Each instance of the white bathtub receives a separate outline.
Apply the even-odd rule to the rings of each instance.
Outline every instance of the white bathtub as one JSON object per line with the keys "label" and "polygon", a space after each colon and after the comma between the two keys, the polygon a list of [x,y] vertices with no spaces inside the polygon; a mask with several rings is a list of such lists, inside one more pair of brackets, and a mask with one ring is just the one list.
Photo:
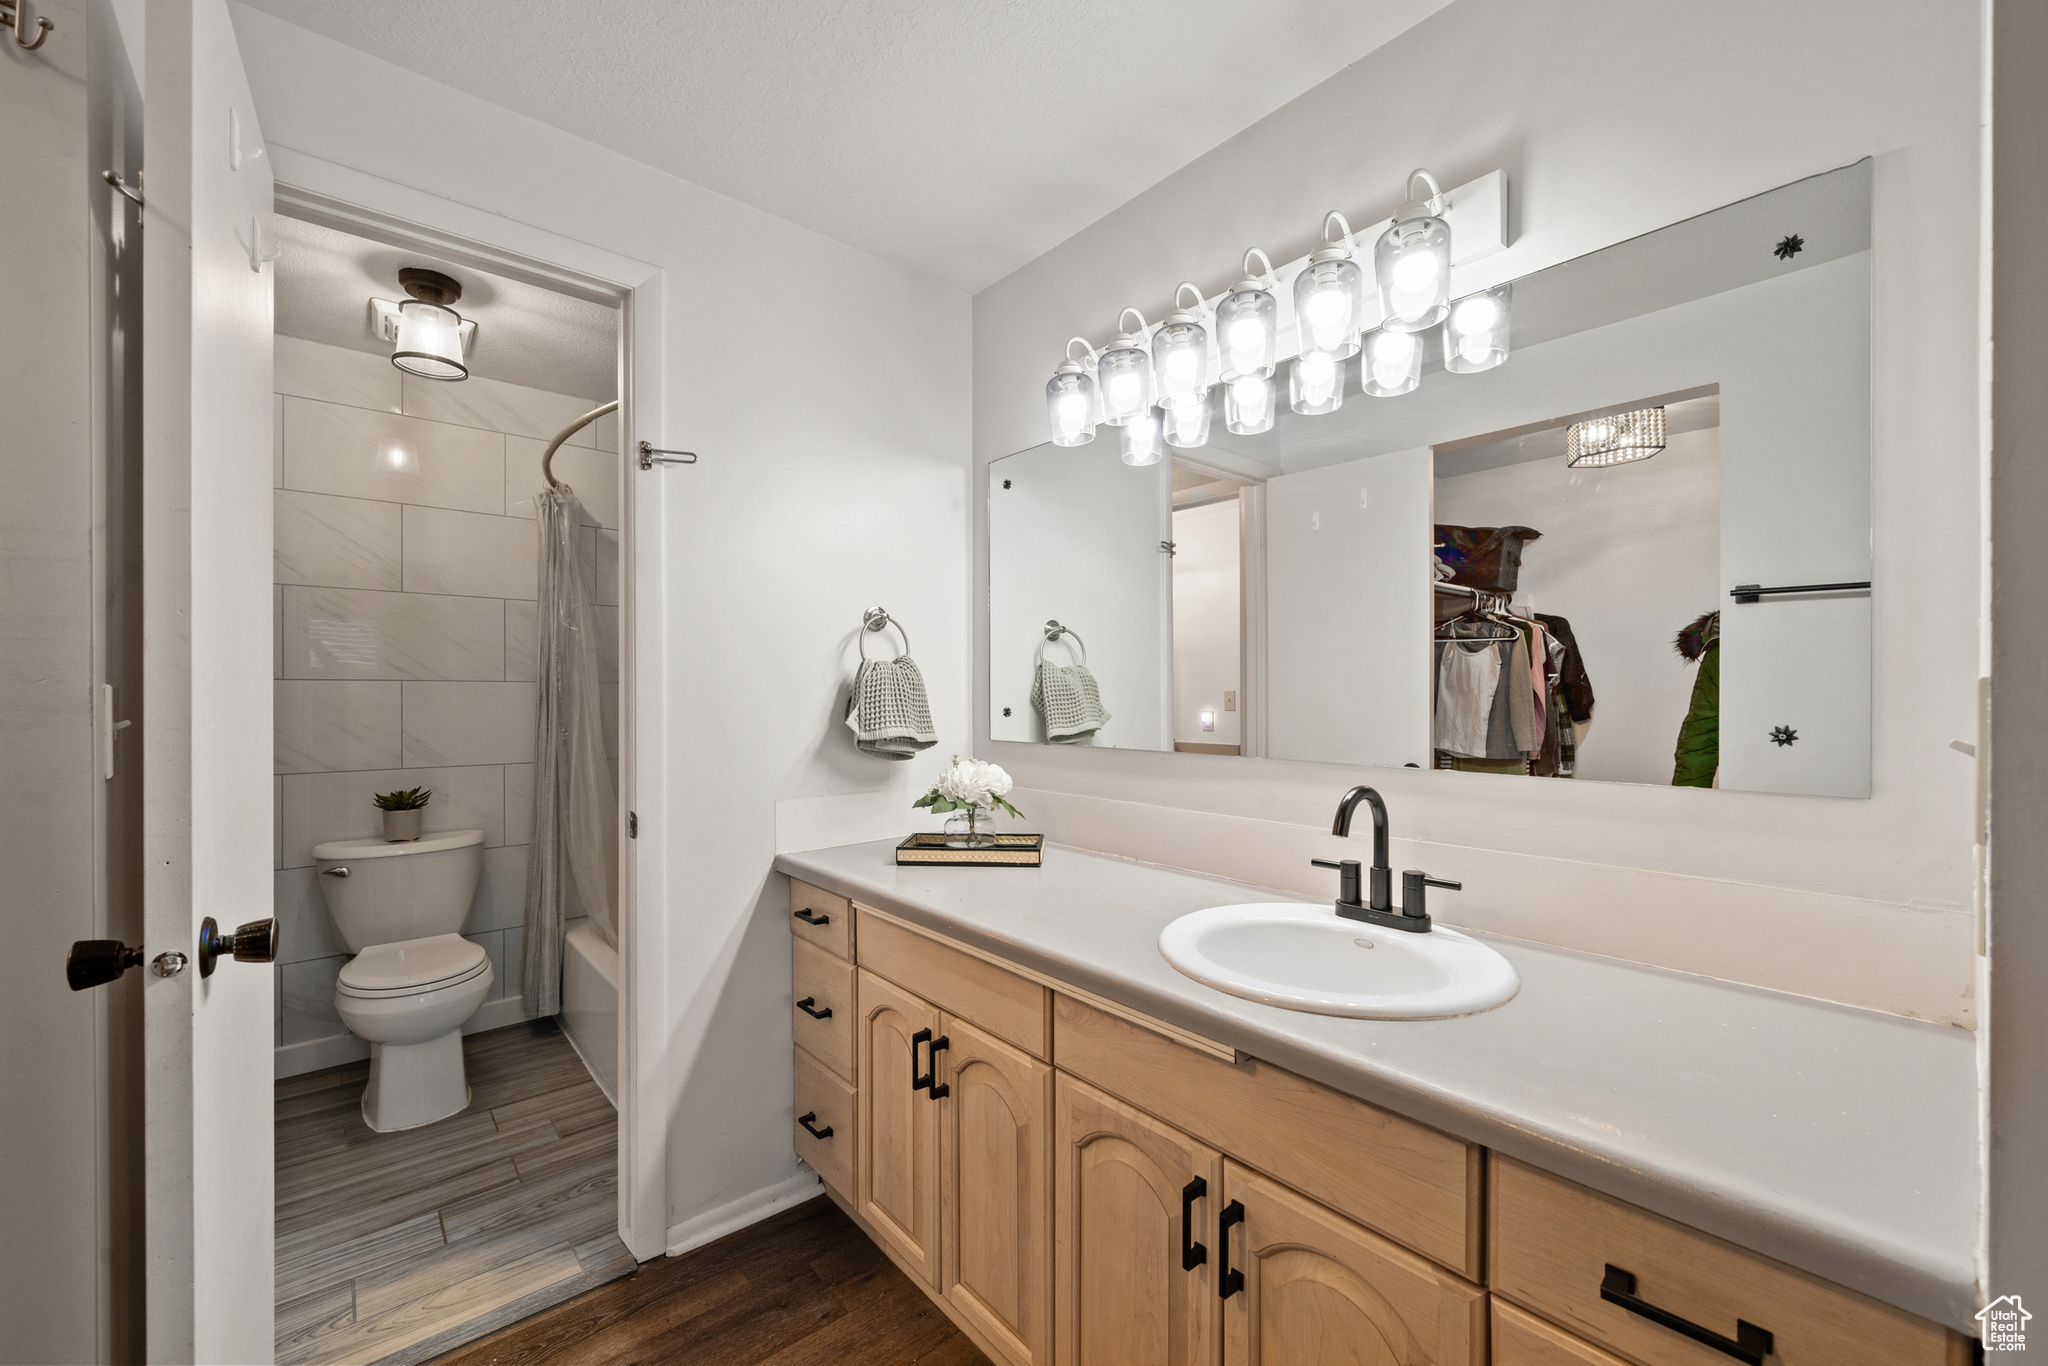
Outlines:
{"label": "white bathtub", "polygon": [[559,1022],[570,1042],[606,1096],[616,1109],[618,1061],[617,1037],[620,975],[618,952],[587,919],[570,920],[566,931],[563,958],[563,1007]]}

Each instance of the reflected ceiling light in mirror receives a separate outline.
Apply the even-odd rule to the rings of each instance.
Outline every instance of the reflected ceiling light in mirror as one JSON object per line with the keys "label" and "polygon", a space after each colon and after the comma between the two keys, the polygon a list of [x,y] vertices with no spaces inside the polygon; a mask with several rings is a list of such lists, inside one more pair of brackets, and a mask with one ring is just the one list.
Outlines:
{"label": "reflected ceiling light in mirror", "polygon": [[1361,365],[1361,390],[1371,397],[1393,397],[1409,393],[1419,386],[1423,353],[1423,337],[1413,333],[1382,329],[1369,333],[1365,340]]}
{"label": "reflected ceiling light in mirror", "polygon": [[[1217,371],[1208,333],[1201,320],[1206,312],[1199,287],[1185,281],[1176,289],[1176,308],[1152,336],[1151,350],[1157,401],[1162,408],[1175,409],[1203,404]],[[1192,308],[1182,308],[1181,298],[1191,290],[1195,298]]]}
{"label": "reflected ceiling light in mirror", "polygon": [[1133,466],[1148,466],[1158,463],[1162,457],[1164,448],[1160,410],[1149,407],[1143,414],[1121,426],[1119,434],[1120,455],[1123,463]]}
{"label": "reflected ceiling light in mirror", "polygon": [[1276,420],[1276,387],[1270,376],[1254,372],[1223,382],[1223,399],[1225,426],[1234,435],[1259,435],[1271,430]]}
{"label": "reflected ceiling light in mirror", "polygon": [[393,364],[403,372],[424,378],[452,382],[467,379],[462,332],[464,319],[450,306],[461,298],[464,287],[456,280],[438,271],[410,267],[399,270],[399,284],[412,297],[399,303]]}
{"label": "reflected ceiling light in mirror", "polygon": [[1648,459],[1664,449],[1666,444],[1665,408],[1659,406],[1594,418],[1569,425],[1567,432],[1567,462],[1569,466],[1606,466]]}
{"label": "reflected ceiling light in mirror", "polygon": [[1148,326],[1140,310],[1128,307],[1118,316],[1121,329],[1124,317],[1137,317],[1136,331],[1122,331],[1115,342],[1097,357],[1097,381],[1101,402],[1101,420],[1111,425],[1124,426],[1148,413],[1154,402],[1151,361],[1146,348]]}
{"label": "reflected ceiling light in mirror", "polygon": [[1345,370],[1345,362],[1325,351],[1316,350],[1305,352],[1295,359],[1290,371],[1290,404],[1294,412],[1305,415],[1319,415],[1336,411],[1342,405]]}
{"label": "reflected ceiling light in mirror", "polygon": [[[1277,338],[1277,302],[1270,261],[1262,250],[1252,247],[1243,257],[1244,276],[1216,306],[1215,314],[1221,378],[1228,382],[1247,375],[1270,376],[1274,373]],[[1257,256],[1262,270],[1255,276],[1252,271],[1252,257]]]}
{"label": "reflected ceiling light in mirror", "polygon": [[1434,176],[1425,169],[1416,169],[1409,177],[1407,191],[1412,197],[1418,178],[1426,184],[1430,196],[1404,203],[1374,249],[1375,274],[1386,328],[1401,332],[1423,331],[1444,320],[1448,311],[1451,259],[1451,231],[1444,219],[1443,194]]}
{"label": "reflected ceiling light in mirror", "polygon": [[1443,328],[1443,356],[1446,370],[1455,373],[1473,373],[1496,367],[1507,358],[1509,347],[1509,310],[1511,285],[1504,284],[1459,300],[1451,307]]}
{"label": "reflected ceiling light in mirror", "polygon": [[1173,408],[1162,408],[1160,412],[1165,442],[1180,449],[1193,449],[1206,445],[1209,439],[1212,416],[1212,404],[1205,398],[1192,403]]}
{"label": "reflected ceiling light in mirror", "polygon": [[[1323,221],[1323,246],[1313,254],[1294,282],[1294,300],[1302,353],[1324,352],[1339,362],[1358,353],[1363,303],[1363,272],[1355,260],[1348,222],[1340,212],[1331,211]],[[1333,223],[1342,228],[1341,238],[1333,240],[1329,233]]]}
{"label": "reflected ceiling light in mirror", "polygon": [[[1084,339],[1076,337],[1069,340],[1067,357],[1045,387],[1052,443],[1066,448],[1092,442],[1096,433],[1097,394],[1095,381],[1089,370],[1095,360],[1093,350]],[[1074,347],[1077,342],[1083,348],[1084,358],[1075,359]]]}

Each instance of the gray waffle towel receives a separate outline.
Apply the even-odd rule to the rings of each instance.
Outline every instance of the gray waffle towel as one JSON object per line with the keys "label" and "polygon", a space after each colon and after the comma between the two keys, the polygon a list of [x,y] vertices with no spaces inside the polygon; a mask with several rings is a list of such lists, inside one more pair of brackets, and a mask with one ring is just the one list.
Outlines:
{"label": "gray waffle towel", "polygon": [[894,660],[862,660],[848,697],[845,724],[854,732],[858,749],[887,759],[905,760],[937,743],[921,671],[907,654]]}
{"label": "gray waffle towel", "polygon": [[1085,664],[1059,665],[1041,660],[1038,666],[1031,697],[1032,705],[1041,712],[1045,720],[1048,743],[1073,744],[1089,740],[1111,717],[1101,704],[1097,682]]}

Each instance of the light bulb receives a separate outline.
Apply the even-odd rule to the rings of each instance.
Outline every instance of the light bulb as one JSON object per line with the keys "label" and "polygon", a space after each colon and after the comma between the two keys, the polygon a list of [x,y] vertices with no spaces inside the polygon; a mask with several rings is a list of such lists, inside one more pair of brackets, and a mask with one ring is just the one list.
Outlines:
{"label": "light bulb", "polygon": [[1491,336],[1482,332],[1463,336],[1458,344],[1457,355],[1464,361],[1475,366],[1485,361],[1492,351]]}
{"label": "light bulb", "polygon": [[1366,342],[1361,374],[1361,389],[1370,396],[1391,398],[1411,391],[1420,383],[1421,340],[1415,334],[1383,330],[1370,334]]}
{"label": "light bulb", "polygon": [[1304,393],[1317,403],[1326,401],[1333,386],[1336,370],[1335,363],[1325,353],[1313,352],[1302,357],[1300,361]]}
{"label": "light bulb", "polygon": [[1482,294],[1461,301],[1453,312],[1452,325],[1461,334],[1483,333],[1492,329],[1500,314],[1500,308],[1491,296]]}
{"label": "light bulb", "polygon": [[1123,463],[1133,466],[1148,466],[1158,463],[1163,454],[1162,429],[1158,410],[1153,409],[1123,425],[1120,431],[1120,452]]}
{"label": "light bulb", "polygon": [[1271,429],[1275,419],[1275,392],[1272,380],[1263,374],[1254,373],[1229,381],[1225,387],[1225,413],[1226,427],[1231,433],[1241,435],[1257,435]]}
{"label": "light bulb", "polygon": [[1444,369],[1453,373],[1473,373],[1493,368],[1506,360],[1508,354],[1510,285],[1504,284],[1487,291],[1467,297],[1453,305],[1444,326]]}
{"label": "light bulb", "polygon": [[1082,362],[1072,359],[1070,350],[1070,359],[1057,370],[1046,386],[1048,417],[1054,445],[1069,447],[1085,444],[1094,438],[1096,422],[1096,386]]}
{"label": "light bulb", "polygon": [[1108,382],[1106,391],[1114,406],[1120,410],[1134,405],[1142,394],[1142,382],[1138,376],[1126,373],[1112,376]]}
{"label": "light bulb", "polygon": [[1416,293],[1429,289],[1433,284],[1440,268],[1435,256],[1426,251],[1418,251],[1403,256],[1394,267],[1393,274],[1396,288],[1406,293]]}
{"label": "light bulb", "polygon": [[1250,317],[1235,321],[1227,332],[1228,346],[1234,357],[1243,356],[1255,356],[1262,350],[1266,328],[1257,320]]}
{"label": "light bulb", "polygon": [[1176,402],[1191,397],[1198,383],[1199,373],[1199,357],[1189,349],[1175,350],[1164,359],[1162,385],[1165,395]]}
{"label": "light bulb", "polygon": [[1206,445],[1210,435],[1211,413],[1210,403],[1204,398],[1183,406],[1161,409],[1164,438],[1169,445],[1182,449],[1192,449]]}
{"label": "light bulb", "polygon": [[1311,416],[1331,412],[1342,406],[1344,367],[1338,358],[1324,352],[1309,351],[1297,358],[1290,376],[1290,405],[1295,412]]}
{"label": "light bulb", "polygon": [[1089,405],[1085,397],[1076,393],[1069,393],[1058,399],[1056,407],[1056,417],[1060,434],[1067,437],[1076,436],[1086,424],[1089,410]]}

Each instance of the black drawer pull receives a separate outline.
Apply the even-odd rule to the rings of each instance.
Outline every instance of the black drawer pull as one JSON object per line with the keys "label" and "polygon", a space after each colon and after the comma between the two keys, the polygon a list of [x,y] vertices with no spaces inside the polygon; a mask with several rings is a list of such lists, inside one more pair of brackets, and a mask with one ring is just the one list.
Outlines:
{"label": "black drawer pull", "polygon": [[1606,1264],[1600,1293],[1603,1300],[1752,1366],[1760,1366],[1774,1351],[1774,1335],[1769,1331],[1738,1318],[1736,1338],[1730,1339],[1637,1297],[1637,1278],[1626,1270]]}
{"label": "black drawer pull", "polygon": [[1232,1200],[1220,1213],[1218,1223],[1218,1297],[1225,1300],[1244,1289],[1245,1279],[1243,1270],[1230,1268],[1229,1229],[1245,1221],[1245,1210],[1240,1201]]}
{"label": "black drawer pull", "polygon": [[937,1055],[940,1051],[949,1050],[951,1040],[945,1035],[931,1041],[929,1057],[930,1071],[926,1079],[926,1087],[928,1096],[935,1101],[950,1094],[950,1085],[937,1083]]}
{"label": "black drawer pull", "polygon": [[1182,1262],[1184,1270],[1192,1270],[1206,1263],[1208,1250],[1205,1245],[1193,1240],[1193,1227],[1192,1204],[1207,1195],[1206,1179],[1197,1175],[1184,1186],[1181,1194],[1183,1235],[1182,1244]]}
{"label": "black drawer pull", "polygon": [[798,1117],[796,1122],[815,1138],[823,1140],[831,1138],[834,1132],[833,1126],[828,1125],[821,1129],[815,1127],[816,1112],[812,1111]]}
{"label": "black drawer pull", "polygon": [[808,908],[804,908],[793,913],[796,919],[812,926],[822,927],[830,924],[830,915],[818,915]]}
{"label": "black drawer pull", "polygon": [[819,1020],[831,1019],[833,1012],[829,1006],[821,1010],[815,1008],[815,996],[804,998],[796,1002],[797,1008],[803,1011],[814,1019]]}

